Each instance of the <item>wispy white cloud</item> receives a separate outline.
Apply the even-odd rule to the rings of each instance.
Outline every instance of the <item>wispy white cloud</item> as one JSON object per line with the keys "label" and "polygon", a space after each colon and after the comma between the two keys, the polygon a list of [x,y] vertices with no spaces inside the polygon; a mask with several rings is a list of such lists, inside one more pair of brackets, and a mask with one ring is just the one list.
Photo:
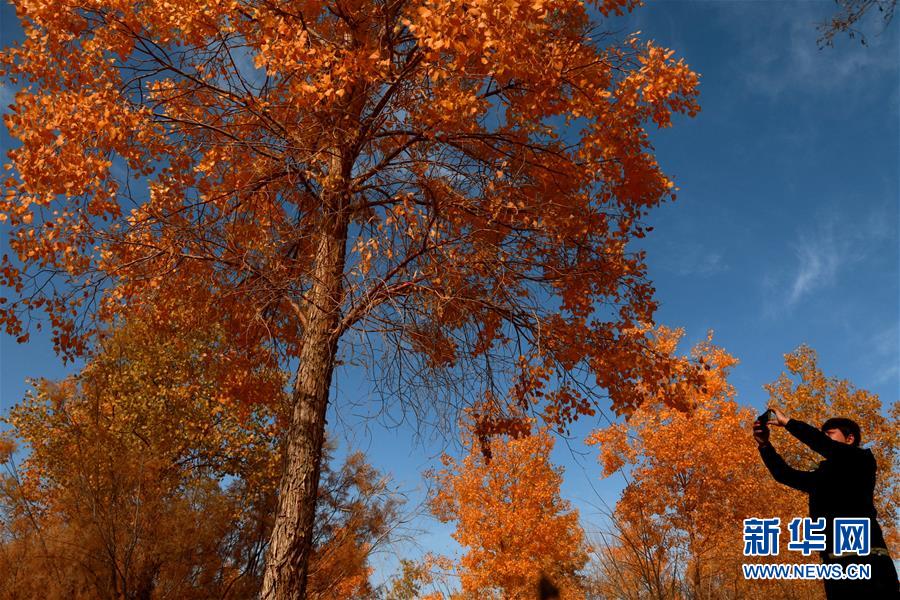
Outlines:
{"label": "wispy white cloud", "polygon": [[709,248],[698,242],[686,241],[675,244],[668,244],[665,253],[661,253],[660,266],[665,270],[681,276],[708,277],[729,270],[721,252]]}
{"label": "wispy white cloud", "polygon": [[842,276],[876,250],[883,241],[892,235],[883,211],[874,210],[867,218],[855,220],[847,215],[835,211],[821,214],[798,231],[794,242],[789,245],[792,255],[785,266],[772,270],[764,275],[763,284],[768,302],[765,310],[770,316],[783,310],[795,308],[813,294],[838,284]]}
{"label": "wispy white cloud", "polygon": [[718,252],[705,251],[690,262],[687,261],[680,266],[680,273],[685,274],[694,274],[702,276],[708,276],[725,271],[729,268],[725,263],[722,254]]}
{"label": "wispy white cloud", "polygon": [[876,385],[883,385],[892,381],[896,381],[900,375],[900,365],[894,363],[886,365],[875,373],[873,380]]}
{"label": "wispy white cloud", "polygon": [[[774,100],[785,94],[798,93],[815,96],[883,77],[890,73],[896,74],[898,70],[896,55],[896,35],[888,29],[883,35],[868,35],[866,47],[854,40],[839,39],[835,48],[819,48],[817,25],[825,21],[835,8],[833,4],[812,2],[791,4],[790,10],[779,10],[773,3],[772,10],[760,11],[756,3],[724,2],[720,5],[719,16],[738,35],[735,44],[741,49],[735,55],[736,65],[735,74],[737,82],[742,83],[748,92],[762,95]],[[864,94],[866,86],[860,85],[859,91]]]}
{"label": "wispy white cloud", "polygon": [[871,341],[871,347],[874,353],[880,356],[900,354],[900,322],[896,322],[891,326],[887,327],[875,334]]}
{"label": "wispy white cloud", "polygon": [[794,305],[803,297],[817,289],[833,283],[840,267],[853,259],[852,254],[847,254],[851,249],[836,235],[834,223],[830,223],[822,230],[813,235],[804,235],[795,245],[795,249],[798,267],[793,274],[787,298],[788,305]]}
{"label": "wispy white cloud", "polygon": [[870,353],[870,360],[875,366],[873,380],[876,385],[883,385],[897,380],[900,375],[900,320],[886,327],[874,335],[869,343]]}
{"label": "wispy white cloud", "polygon": [[7,106],[13,102],[15,91],[7,84],[0,81],[0,114],[7,113]]}

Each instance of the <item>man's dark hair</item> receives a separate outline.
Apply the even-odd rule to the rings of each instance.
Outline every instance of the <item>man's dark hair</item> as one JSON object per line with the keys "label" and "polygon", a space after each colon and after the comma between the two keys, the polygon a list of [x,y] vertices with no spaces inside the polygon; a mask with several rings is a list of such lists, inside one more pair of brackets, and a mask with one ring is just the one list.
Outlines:
{"label": "man's dark hair", "polygon": [[845,438],[852,434],[854,438],[853,446],[859,446],[861,439],[860,427],[857,423],[850,419],[841,417],[827,419],[822,425],[820,429],[824,432],[833,429],[837,429],[841,431]]}

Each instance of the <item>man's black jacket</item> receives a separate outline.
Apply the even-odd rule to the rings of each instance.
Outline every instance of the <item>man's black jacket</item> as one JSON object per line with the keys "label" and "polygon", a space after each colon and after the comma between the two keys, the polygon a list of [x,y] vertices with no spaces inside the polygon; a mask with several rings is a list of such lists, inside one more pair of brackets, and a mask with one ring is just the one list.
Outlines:
{"label": "man's black jacket", "polygon": [[827,544],[830,552],[832,547],[833,518],[838,517],[869,517],[871,525],[871,548],[885,548],[885,543],[881,529],[877,521],[873,497],[876,478],[876,461],[870,450],[832,440],[823,432],[801,421],[790,419],[785,427],[794,436],[817,453],[825,457],[814,471],[800,471],[789,466],[768,442],[759,448],[762,459],[776,481],[809,494],[809,514],[814,520],[824,516],[827,520],[826,531]]}

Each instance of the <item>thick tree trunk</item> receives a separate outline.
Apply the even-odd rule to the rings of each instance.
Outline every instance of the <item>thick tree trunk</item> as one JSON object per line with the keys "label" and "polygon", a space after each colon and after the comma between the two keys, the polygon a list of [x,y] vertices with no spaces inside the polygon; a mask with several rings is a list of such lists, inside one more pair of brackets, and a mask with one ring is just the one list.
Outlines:
{"label": "thick tree trunk", "polygon": [[336,329],[340,318],[342,286],[347,230],[347,221],[338,201],[336,210],[325,217],[317,251],[299,365],[293,392],[291,421],[288,435],[284,470],[279,489],[278,509],[269,546],[260,598],[264,600],[298,600],[304,597],[308,564],[312,551],[313,528],[328,399],[337,346]]}
{"label": "thick tree trunk", "polygon": [[702,600],[703,596],[701,587],[702,585],[701,570],[700,559],[695,555],[695,560],[692,571],[692,577],[693,599],[696,600]]}

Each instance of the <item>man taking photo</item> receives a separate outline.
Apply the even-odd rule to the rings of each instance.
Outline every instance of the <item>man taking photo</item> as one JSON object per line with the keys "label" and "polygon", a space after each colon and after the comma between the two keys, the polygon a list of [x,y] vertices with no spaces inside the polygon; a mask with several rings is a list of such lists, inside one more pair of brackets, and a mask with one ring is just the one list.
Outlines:
{"label": "man taking photo", "polygon": [[[900,600],[900,585],[880,527],[877,521],[873,498],[876,479],[876,462],[872,452],[859,446],[861,437],[859,426],[854,421],[844,418],[829,418],[819,430],[806,423],[788,417],[777,408],[772,408],[766,413],[774,416],[764,423],[757,419],[752,431],[763,461],[775,480],[809,495],[809,512],[812,519],[826,518],[826,550],[819,553],[824,564],[871,564],[871,578],[867,580],[824,579],[827,600],[846,600],[869,599]],[[789,467],[769,442],[768,424],[782,427],[807,446],[825,458],[814,471],[803,471]],[[851,554],[835,555],[833,532],[834,518],[868,518],[870,523],[870,553],[864,557]]]}

